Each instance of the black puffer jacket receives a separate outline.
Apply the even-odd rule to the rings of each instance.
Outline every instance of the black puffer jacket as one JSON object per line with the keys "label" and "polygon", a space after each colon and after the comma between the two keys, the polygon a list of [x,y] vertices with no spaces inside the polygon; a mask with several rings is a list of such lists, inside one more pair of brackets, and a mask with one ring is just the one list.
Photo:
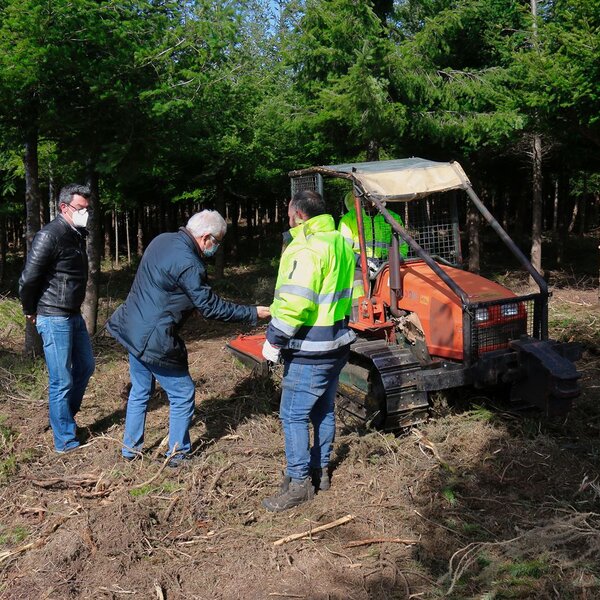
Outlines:
{"label": "black puffer jacket", "polygon": [[81,228],[74,229],[60,214],[36,234],[33,240],[31,249],[28,254],[26,264],[19,281],[19,292],[23,308],[25,314],[54,315],[65,315],[78,313],[85,297],[88,274],[88,260],[86,250],[86,230]]}

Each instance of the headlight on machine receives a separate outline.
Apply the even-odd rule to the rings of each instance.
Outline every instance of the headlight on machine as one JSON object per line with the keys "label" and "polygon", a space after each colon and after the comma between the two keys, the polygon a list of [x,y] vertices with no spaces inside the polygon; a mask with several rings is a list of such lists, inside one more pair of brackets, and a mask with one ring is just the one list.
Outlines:
{"label": "headlight on machine", "polygon": [[514,303],[510,303],[512,304],[506,304],[501,306],[501,315],[504,317],[512,317],[518,315],[518,304]]}
{"label": "headlight on machine", "polygon": [[488,320],[489,318],[489,313],[487,308],[477,308],[475,314],[475,320],[478,322],[483,322]]}

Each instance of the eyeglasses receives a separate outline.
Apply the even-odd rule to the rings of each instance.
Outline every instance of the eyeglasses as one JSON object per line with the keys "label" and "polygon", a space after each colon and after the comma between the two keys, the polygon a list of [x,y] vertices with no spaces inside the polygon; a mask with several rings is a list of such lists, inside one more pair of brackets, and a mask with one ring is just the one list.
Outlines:
{"label": "eyeglasses", "polygon": [[75,206],[71,206],[70,204],[65,204],[66,207],[71,209],[74,213],[77,213],[81,215],[81,216],[86,215],[91,213],[90,209],[86,206],[79,207],[79,208]]}
{"label": "eyeglasses", "polygon": [[216,245],[220,245],[221,244],[223,240],[221,238],[220,240],[213,235],[214,234],[209,234],[213,241]]}
{"label": "eyeglasses", "polygon": [[75,212],[79,213],[80,215],[84,215],[90,212],[88,207],[80,207],[78,208],[73,206],[69,204],[65,204],[66,207],[72,209],[74,213]]}

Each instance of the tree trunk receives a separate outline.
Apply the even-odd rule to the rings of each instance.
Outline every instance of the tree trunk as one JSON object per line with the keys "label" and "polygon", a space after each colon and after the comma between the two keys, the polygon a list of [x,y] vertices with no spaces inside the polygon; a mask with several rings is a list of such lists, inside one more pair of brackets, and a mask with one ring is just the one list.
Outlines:
{"label": "tree trunk", "polygon": [[277,216],[277,203],[278,202],[274,201],[269,203],[267,207],[268,223],[268,231],[272,233],[272,232],[276,230]]}
{"label": "tree trunk", "polygon": [[253,208],[251,200],[247,199],[245,202],[245,210],[244,210],[246,222],[246,234],[247,238],[250,243],[250,247],[253,247],[254,228],[253,219]]}
{"label": "tree trunk", "polygon": [[7,245],[7,217],[0,217],[0,284],[4,282],[4,277],[6,265]]}
{"label": "tree trunk", "polygon": [[173,229],[173,206],[171,202],[167,202],[165,206],[165,229],[162,230],[161,233],[166,232],[171,232]]}
{"label": "tree trunk", "polygon": [[[223,217],[225,214],[224,184],[221,176],[217,174],[216,187],[216,191],[215,208]],[[215,278],[219,279],[223,278],[224,274],[225,258],[224,245],[222,244],[217,251],[215,258]]]}
{"label": "tree trunk", "polygon": [[[542,264],[542,213],[543,206],[542,183],[542,142],[540,134],[534,134],[532,142],[532,235],[531,258],[532,265],[539,273],[543,275]],[[530,283],[535,284],[534,280],[530,276]]]}
{"label": "tree trunk", "polygon": [[113,213],[114,236],[115,246],[115,263],[114,261],[115,268],[119,268],[119,260],[120,256],[119,247],[119,238],[118,215],[118,210],[114,208]]}
{"label": "tree trunk", "polygon": [[368,143],[366,155],[366,160],[370,162],[379,160],[380,152],[380,143],[376,140],[370,140]]}
{"label": "tree trunk", "polygon": [[514,232],[514,236],[518,239],[522,237],[525,230],[525,225],[528,220],[527,209],[529,204],[528,197],[523,191],[525,188],[522,189],[511,189],[511,197],[514,201],[512,214],[509,215],[507,219],[510,229]]}
{"label": "tree trunk", "polygon": [[112,262],[111,244],[112,222],[112,213],[107,211],[104,215],[103,224],[104,222],[104,232],[103,236],[104,242],[104,259]]}
{"label": "tree trunk", "polygon": [[581,237],[585,232],[586,228],[587,214],[587,194],[584,194],[580,200],[580,212],[578,228],[578,233]]}
{"label": "tree trunk", "polygon": [[25,145],[25,150],[23,159],[25,174],[26,227],[26,251],[30,251],[33,238],[40,228],[40,201],[39,178],[38,155],[38,143],[37,130],[32,130],[28,133]]}
{"label": "tree trunk", "polygon": [[558,176],[554,181],[553,211],[553,215],[552,228],[553,235],[556,235],[558,229],[559,199],[559,181]]}
{"label": "tree trunk", "polygon": [[533,33],[533,37],[537,40],[537,28],[538,0],[530,0],[530,6],[531,12],[533,19],[532,29]]}
{"label": "tree trunk", "polygon": [[137,256],[140,257],[143,255],[144,248],[143,239],[143,208],[141,205],[136,212],[137,214]]}
{"label": "tree trunk", "polygon": [[144,230],[146,235],[145,238],[145,243],[149,244],[151,240],[155,237],[156,233],[157,213],[157,207],[145,206],[144,211],[144,221],[145,228]]}
{"label": "tree trunk", "polygon": [[591,201],[590,212],[589,216],[590,228],[595,228],[599,226],[600,220],[599,218],[600,214],[600,193],[596,193],[592,195]]}
{"label": "tree trunk", "polygon": [[231,222],[230,232],[227,237],[230,237],[229,244],[230,255],[234,260],[237,259],[239,247],[238,248],[239,225],[239,204],[237,199],[233,197],[230,208]]}
{"label": "tree trunk", "polygon": [[[38,152],[38,132],[37,127],[33,126],[28,131],[25,139],[23,160],[25,175],[26,233],[26,252],[29,253],[34,236],[40,228],[40,203]],[[25,346],[24,350],[27,355],[38,356],[42,355],[43,350],[42,341],[35,326],[27,319],[25,333]]]}
{"label": "tree trunk", "polygon": [[580,197],[578,196],[577,196],[571,213],[571,217],[569,225],[567,229],[567,230],[569,234],[573,232],[576,223],[579,210]]}
{"label": "tree trunk", "polygon": [[166,231],[166,214],[167,208],[164,200],[161,196],[158,206],[154,208],[158,211],[158,221],[159,227],[158,234],[162,233]]}
{"label": "tree trunk", "polygon": [[508,232],[509,226],[509,217],[511,205],[510,200],[510,193],[507,191],[504,192],[504,197],[503,210],[504,210],[501,223],[504,230]]}
{"label": "tree trunk", "polygon": [[53,174],[52,165],[50,165],[49,169],[50,171],[48,181],[48,203],[49,215],[48,213],[49,220],[53,220],[56,216],[57,212],[57,208],[58,190],[56,189],[56,185]]}
{"label": "tree trunk", "polygon": [[480,222],[479,213],[476,208],[472,203],[469,202],[467,212],[468,251],[469,252],[468,265],[468,271],[475,273],[480,273]]}
{"label": "tree trunk", "polygon": [[91,335],[95,334],[97,327],[99,292],[99,283],[101,267],[101,256],[102,240],[100,222],[99,177],[92,160],[88,160],[87,166],[86,182],[91,191],[90,204],[90,214],[87,227],[88,231],[87,250],[88,255],[89,273],[84,302],[82,306],[82,313],[88,331]]}
{"label": "tree trunk", "polygon": [[40,229],[49,222],[49,200],[44,201],[40,191]]}
{"label": "tree trunk", "polygon": [[[543,183],[542,166],[542,141],[540,133],[534,133],[532,141],[532,234],[531,259],[532,264],[539,273],[543,275],[541,264],[542,260],[542,228],[543,206],[542,183]],[[538,0],[530,0],[530,4],[532,19],[532,35],[534,51],[538,53]],[[536,282],[530,276],[529,281],[532,286]]]}
{"label": "tree trunk", "polygon": [[588,196],[588,180],[587,173],[584,173],[583,192],[580,201],[580,208],[579,223],[578,232],[581,237],[584,234],[586,229],[587,212]]}
{"label": "tree trunk", "polygon": [[128,266],[132,265],[131,264],[131,247],[130,243],[129,220],[129,211],[125,211],[125,228],[126,238],[127,258]]}

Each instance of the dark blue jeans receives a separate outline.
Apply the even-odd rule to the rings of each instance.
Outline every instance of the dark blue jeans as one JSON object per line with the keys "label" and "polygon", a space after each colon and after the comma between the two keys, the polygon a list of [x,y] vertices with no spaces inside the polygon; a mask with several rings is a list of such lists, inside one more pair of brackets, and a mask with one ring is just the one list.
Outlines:
{"label": "dark blue jeans", "polygon": [[195,387],[187,369],[178,371],[155,366],[142,362],[130,353],[129,358],[131,386],[127,407],[122,454],[125,458],[131,458],[143,448],[145,423],[148,404],[156,379],[169,397],[169,454],[173,453],[174,448],[177,453],[188,453],[191,448],[189,429],[194,411]]}
{"label": "dark blue jeans", "polygon": [[56,452],[68,451],[80,445],[76,435],[76,424],[74,418],[80,409],[84,393],[89,380],[95,369],[95,364],[90,339],[82,315],[70,316],[38,316],[36,322],[37,329],[42,337],[45,357],[49,375],[49,414]]}
{"label": "dark blue jeans", "polygon": [[[311,468],[327,468],[335,435],[335,421],[334,406],[340,372],[347,360],[346,356],[342,358],[319,364],[302,364],[285,361],[280,412],[280,417],[284,433],[287,468],[287,475],[296,480],[302,480],[308,477]],[[309,421],[313,426],[313,444],[310,448]]]}

